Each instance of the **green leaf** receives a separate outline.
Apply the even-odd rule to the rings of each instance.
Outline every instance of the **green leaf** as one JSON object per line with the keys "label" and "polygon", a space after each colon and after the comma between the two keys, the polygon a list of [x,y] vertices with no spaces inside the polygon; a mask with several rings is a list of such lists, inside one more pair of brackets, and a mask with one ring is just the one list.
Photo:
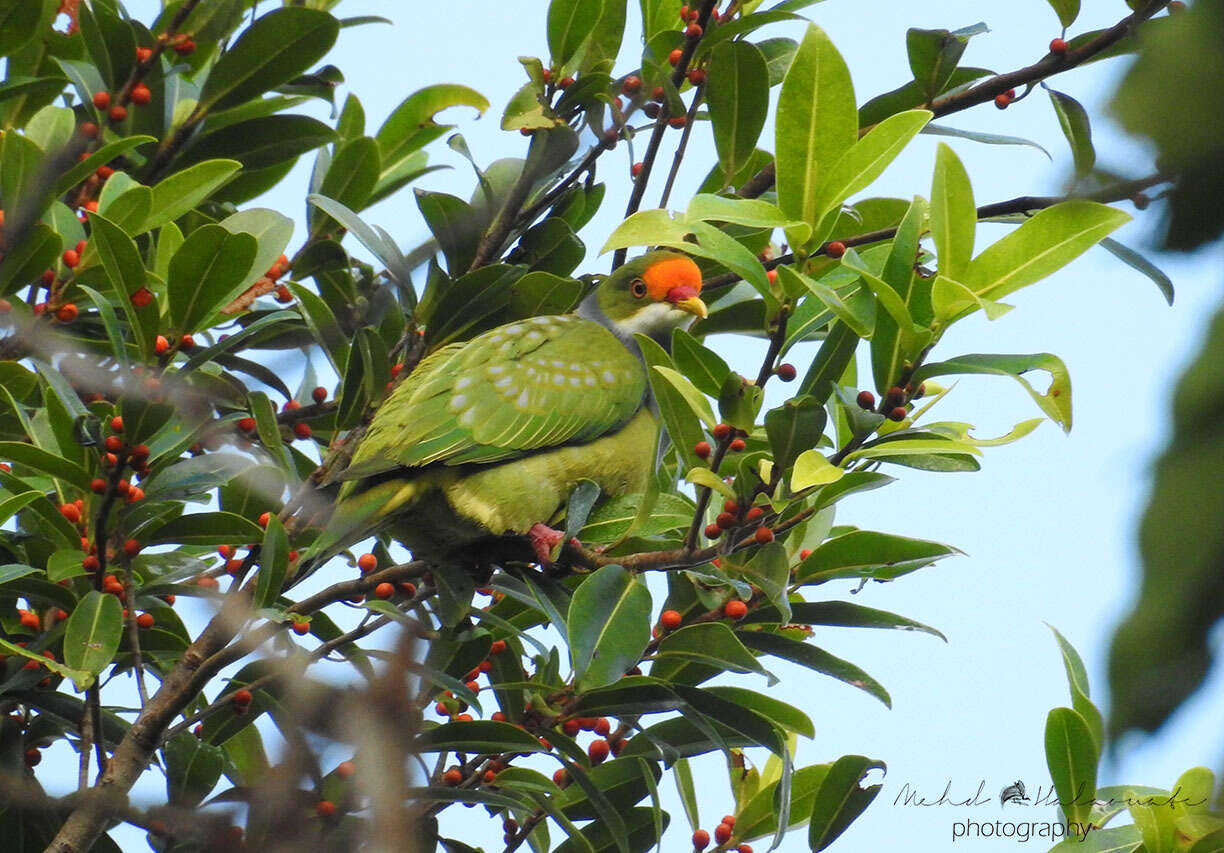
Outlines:
{"label": "green leaf", "polygon": [[[321,195],[332,199],[355,211],[360,211],[365,207],[377,183],[381,170],[379,147],[375,139],[368,137],[360,137],[346,141],[341,145],[330,165],[318,191]],[[328,231],[329,227],[318,221],[313,227],[318,231]]]}
{"label": "green leaf", "polygon": [[1042,279],[1069,263],[1131,218],[1128,214],[1091,201],[1071,200],[1040,211],[1014,231],[986,249],[969,263],[963,282],[976,294],[994,300]]}
{"label": "green leaf", "polygon": [[565,620],[568,630],[572,667],[581,690],[588,690],[612,684],[623,676],[627,670],[637,663],[649,642],[651,597],[645,585],[634,575],[618,565],[608,565],[594,572],[575,591]]}
{"label": "green leaf", "polygon": [[467,272],[473,259],[484,225],[475,210],[463,200],[448,194],[417,189],[415,193],[416,203],[426,223],[446,258],[447,268],[452,275],[461,275]]}
{"label": "green leaf", "polygon": [[123,626],[122,606],[116,597],[92,589],[79,602],[70,615],[65,631],[63,650],[65,664],[73,669],[98,675],[111,663],[119,647]]}
{"label": "green leaf", "polygon": [[215,787],[220,778],[225,766],[224,752],[221,748],[185,732],[168,741],[163,750],[166,767],[167,793],[171,804],[176,807],[189,808],[199,804]]}
{"label": "green leaf", "polygon": [[722,420],[738,429],[748,432],[752,430],[763,401],[763,389],[736,373],[730,372],[725,377],[718,395],[719,412]]}
{"label": "green leaf", "polygon": [[[663,775],[658,765],[638,759],[610,761],[592,768],[584,774],[602,794],[606,803],[619,812],[625,812],[646,797],[649,793],[646,775],[656,782]],[[586,820],[599,819],[600,815],[584,787],[580,784],[568,786],[558,797],[558,805],[571,820]],[[497,783],[501,786],[502,782],[500,775]]]}
{"label": "green leaf", "polygon": [[1095,164],[1095,152],[1092,141],[1090,121],[1087,112],[1077,100],[1061,92],[1045,87],[1050,98],[1061,128],[1070,145],[1074,160],[1076,176],[1081,178],[1091,174]]}
{"label": "green leaf", "polygon": [[816,226],[825,212],[818,207],[818,190],[834,165],[854,144],[857,138],[858,120],[850,74],[844,60],[825,32],[814,25],[810,25],[783,82],[776,117],[776,156],[778,203],[787,216]]}
{"label": "green leaf", "polygon": [[968,42],[968,36],[956,34],[944,29],[933,30],[910,28],[906,34],[906,41],[909,64],[915,80],[929,102],[942,92],[959,62]]}
{"label": "green leaf", "polygon": [[[735,827],[737,839],[751,841],[772,835],[776,832],[779,815],[777,804],[779,797],[779,782],[773,782],[758,791],[738,813]],[[791,785],[788,827],[794,827],[806,823],[810,817],[812,805],[817,791],[831,764],[819,764],[798,769],[794,772]]]}
{"label": "green leaf", "polygon": [[54,266],[59,259],[63,246],[62,238],[52,228],[41,222],[37,222],[20,243],[6,251],[3,259],[0,263],[0,294],[12,293],[16,286],[21,286],[37,278],[45,270]]}
{"label": "green leaf", "polygon": [[453,721],[422,732],[412,743],[414,751],[423,753],[432,752],[458,751],[476,753],[522,752],[527,753],[545,751],[538,739],[520,728],[504,721]]}
{"label": "green leaf", "polygon": [[[820,401],[808,394],[788,400],[780,407],[769,411],[765,417],[765,426],[775,465],[789,473],[800,456],[816,447],[824,431],[826,420],[825,411]],[[798,491],[807,486],[796,488],[792,474],[791,491]],[[818,462],[809,459],[807,464],[819,466]],[[816,472],[814,468],[806,473],[810,476]]]}
{"label": "green leaf", "polygon": [[795,459],[790,478],[790,490],[796,493],[815,486],[822,486],[836,482],[846,474],[845,470],[831,464],[821,452],[815,449],[810,449],[803,452]]}
{"label": "green leaf", "polygon": [[225,544],[240,545],[259,541],[264,533],[254,522],[229,512],[219,511],[186,515],[171,520],[152,531],[145,544],[151,545],[171,543],[175,544],[213,546]]}
{"label": "green leaf", "polygon": [[816,733],[811,720],[803,711],[778,699],[740,687],[719,685],[703,688],[708,692],[743,706],[765,717],[784,729],[812,739]]}
{"label": "green leaf", "polygon": [[171,260],[167,285],[167,295],[171,326],[178,333],[198,332],[203,321],[240,294],[258,250],[258,242],[254,236],[243,233],[234,234],[219,225],[206,224],[193,231]]}
{"label": "green leaf", "polygon": [[785,739],[773,722],[754,711],[742,706],[707,689],[677,684],[672,686],[678,696],[694,711],[710,720],[743,736],[753,743],[765,747],[775,754],[780,756],[786,753]]}
{"label": "green leaf", "polygon": [[[637,515],[644,498],[642,494],[615,496],[595,508],[578,536],[581,541],[603,544],[617,541],[627,532]],[[686,528],[691,521],[695,506],[686,498],[679,495],[664,493],[658,495],[645,522],[633,531],[639,536],[652,536]]]}
{"label": "green leaf", "polygon": [[[96,681],[95,677],[90,673],[73,669],[63,664],[58,663],[45,657],[40,653],[0,638],[0,651],[8,655],[17,655],[36,662],[50,671],[60,676],[71,680],[78,691],[84,691]],[[72,601],[63,602],[72,607]],[[17,590],[20,586],[15,585]]]}
{"label": "green leaf", "polygon": [[1048,714],[1045,731],[1045,747],[1047,763],[1061,807],[1068,820],[1081,823],[1086,821],[1095,799],[1097,766],[1099,752],[1088,725],[1079,713],[1070,708],[1055,708]]}
{"label": "green leaf", "polygon": [[808,844],[813,853],[828,848],[871,803],[882,787],[879,783],[864,788],[859,785],[868,772],[873,769],[885,770],[887,766],[883,762],[856,755],[840,757],[828,770],[821,781],[814,798],[810,815]]}
{"label": "green leaf", "polygon": [[89,491],[92,475],[79,465],[44,449],[22,442],[0,441],[0,458],[41,472],[70,484],[84,491]]}
{"label": "green leaf", "polygon": [[172,174],[153,187],[150,207],[146,218],[141,226],[141,230],[147,231],[173,221],[193,209],[226,183],[241,167],[240,163],[230,160],[209,160]]}
{"label": "green leaf", "polygon": [[565,541],[573,539],[585,525],[593,507],[602,492],[599,485],[592,480],[583,478],[571,492],[567,505],[566,514]]}
{"label": "green leaf", "polygon": [[[20,564],[9,564],[5,565],[0,565],[0,585],[4,585],[12,581],[29,575],[39,573],[38,569],[34,567]],[[35,497],[42,497],[41,493],[37,492],[26,493]]]}
{"label": "green leaf", "polygon": [[253,602],[255,607],[269,607],[274,605],[278,598],[289,566],[288,552],[289,546],[285,528],[277,516],[271,515],[264,533],[259,558],[259,568],[256,580],[256,590]]}
{"label": "green leaf", "polygon": [[[814,211],[822,219],[848,198],[873,183],[930,120],[933,114],[925,110],[911,110],[891,116],[876,125],[844,152],[831,169],[827,169],[815,196]],[[820,240],[825,235],[817,235]]]}
{"label": "green leaf", "polygon": [[973,255],[977,216],[971,184],[965,168],[953,149],[941,142],[938,146],[931,191],[930,226],[941,273],[951,279],[959,280],[968,266]]}
{"label": "green leaf", "polygon": [[762,228],[773,228],[801,225],[796,221],[789,220],[776,205],[759,199],[732,198],[706,193],[697,193],[690,202],[685,213],[684,220],[689,222],[712,221]]}
{"label": "green leaf", "polygon": [[650,371],[659,376],[669,384],[680,396],[695,415],[711,429],[718,423],[708,401],[687,377],[675,370],[665,366],[653,366]]}
{"label": "green leaf", "polygon": [[115,301],[122,307],[128,322],[131,337],[138,347],[142,356],[147,358],[151,353],[155,328],[150,323],[147,329],[143,319],[153,312],[144,312],[131,302],[130,295],[145,285],[147,273],[135,242],[118,226],[99,214],[94,214],[90,218],[92,228],[91,245],[100,259],[109,281]]}
{"label": "green leaf", "polygon": [[706,88],[706,95],[715,144],[725,181],[735,175],[753,154],[767,116],[769,103],[769,72],[765,58],[756,46],[746,41],[731,41],[718,44],[711,53]]}
{"label": "green leaf", "polygon": [[1092,733],[1094,742],[1099,753],[1104,747],[1105,740],[1103,719],[1101,713],[1091,701],[1087,673],[1082,660],[1074,648],[1059,631],[1052,626],[1047,625],[1053,633],[1060,648],[1066,673],[1073,707],[1082,717]]}
{"label": "green leaf", "polygon": [[1050,6],[1056,13],[1061,23],[1064,28],[1070,27],[1074,22],[1079,14],[1080,6],[1080,0],[1048,0]]}
{"label": "green leaf", "polygon": [[71,168],[56,177],[55,196],[61,196],[92,174],[99,168],[135,148],[158,140],[153,136],[135,135],[122,138],[102,145],[90,153],[86,160],[73,164]]}
{"label": "green leaf", "polygon": [[691,230],[686,221],[675,220],[668,211],[663,209],[650,209],[636,212],[616,227],[600,250],[600,255],[616,249],[629,247],[683,243]]}
{"label": "green leaf", "polygon": [[339,32],[339,22],[326,12],[300,7],[286,7],[274,10],[256,20],[220,58],[210,72],[200,95],[198,110],[205,112],[233,107],[255,98],[303,74],[330,50]]}
{"label": "green leaf", "polygon": [[[1019,355],[989,354],[971,354],[955,357],[947,361],[925,365],[915,372],[912,381],[918,385],[927,378],[944,375],[967,374],[988,374],[1010,376],[1022,385],[1046,416],[1069,432],[1072,423],[1070,378],[1066,366],[1057,356],[1047,353]],[[1041,370],[1049,373],[1052,381],[1044,394],[1038,393],[1022,375],[1033,370]]]}
{"label": "green leaf", "polygon": [[924,567],[946,557],[962,554],[957,548],[939,543],[878,532],[857,530],[828,540],[815,549],[801,564],[796,571],[796,582],[813,583],[841,577],[876,577],[882,579],[891,579]]}
{"label": "green leaf", "polygon": [[[554,849],[552,853],[582,853],[589,850],[593,853],[611,853],[628,848],[629,853],[645,853],[653,847],[660,836],[656,829],[656,818],[653,808],[642,806],[628,810],[621,818],[626,833],[622,836],[615,835],[604,821],[596,821],[582,828],[577,835],[572,834]],[[665,830],[671,819],[666,812],[661,812],[661,825]]]}
{"label": "green leaf", "polygon": [[716,668],[720,671],[744,673],[750,672],[768,676],[770,675],[735,636],[727,625],[717,622],[707,622],[686,626],[664,637],[660,642],[651,675],[658,678],[667,679],[671,677],[662,673],[677,668],[681,662],[693,662]]}
{"label": "green leaf", "polygon": [[1141,254],[1133,249],[1111,238],[1106,238],[1101,241],[1100,246],[1131,267],[1145,275],[1154,282],[1169,305],[1173,304],[1175,295],[1172,281],[1166,274]]}
{"label": "green leaf", "polygon": [[830,676],[860,689],[882,702],[887,707],[891,708],[891,699],[887,691],[873,678],[854,664],[839,658],[818,647],[780,635],[758,631],[742,630],[735,633],[748,648],[766,654],[770,654],[797,663],[815,671]]}
{"label": "green leaf", "polygon": [[36,36],[47,0],[0,0],[0,57],[11,55]]}
{"label": "green leaf", "polygon": [[686,480],[698,486],[710,489],[730,499],[736,499],[736,493],[733,487],[727,483],[717,474],[709,468],[699,465],[690,470],[685,476]]}
{"label": "green leaf", "polygon": [[[895,629],[907,631],[921,631],[948,641],[941,632],[920,622],[893,613],[843,601],[823,601],[819,602],[792,602],[790,622],[801,624],[882,629]],[[756,608],[745,618],[744,624],[779,621],[780,615],[763,608]]]}
{"label": "green leaf", "polygon": [[466,86],[451,84],[439,84],[422,88],[405,99],[389,116],[376,134],[381,156],[382,175],[387,176],[416,151],[442,134],[453,125],[438,124],[434,120],[437,113],[450,107],[467,106],[475,108],[482,115],[489,107],[488,99]]}
{"label": "green leaf", "polygon": [[547,20],[547,39],[553,67],[559,70],[566,68],[595,28],[603,12],[603,0],[552,0],[549,5]]}
{"label": "green leaf", "polygon": [[1047,150],[1035,141],[1022,137],[1008,135],[994,134],[949,127],[930,123],[921,132],[925,135],[939,136],[966,139],[984,144],[1028,147],[1036,149],[1052,160],[1053,159]]}
{"label": "green leaf", "polygon": [[[23,508],[38,499],[43,497],[43,493],[36,490],[31,490],[7,497],[0,501],[0,524],[5,523]],[[3,568],[13,568],[13,566],[0,567],[0,585],[7,579],[3,577]],[[57,554],[62,552],[57,551],[51,555]],[[57,581],[60,578],[52,578]],[[36,571],[31,568],[30,572]],[[16,567],[20,568],[28,568],[30,567]]]}
{"label": "green leaf", "polygon": [[237,161],[247,170],[268,168],[294,159],[305,153],[335,141],[337,137],[336,132],[316,119],[301,115],[273,115],[258,117],[225,126],[197,138],[178,160],[184,166],[211,159],[225,159]]}

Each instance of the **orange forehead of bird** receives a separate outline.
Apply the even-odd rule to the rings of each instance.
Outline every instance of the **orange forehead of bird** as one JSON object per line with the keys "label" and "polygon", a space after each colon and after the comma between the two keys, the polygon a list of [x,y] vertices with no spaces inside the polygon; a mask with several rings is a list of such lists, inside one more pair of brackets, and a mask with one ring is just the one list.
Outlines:
{"label": "orange forehead of bird", "polygon": [[702,278],[700,269],[692,259],[682,255],[655,262],[643,272],[642,277],[646,283],[650,297],[658,301],[667,300],[674,289],[679,288],[692,289],[684,296],[695,296],[701,292]]}

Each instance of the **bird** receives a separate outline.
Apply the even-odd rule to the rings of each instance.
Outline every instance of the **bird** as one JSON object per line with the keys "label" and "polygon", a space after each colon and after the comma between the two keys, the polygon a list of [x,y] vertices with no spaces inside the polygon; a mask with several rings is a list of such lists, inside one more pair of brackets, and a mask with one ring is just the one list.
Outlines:
{"label": "bird", "polygon": [[709,313],[701,297],[701,270],[689,256],[669,250],[656,250],[629,261],[598,283],[571,314],[532,317],[497,327],[470,339],[446,345],[425,357],[379,407],[339,479],[343,481],[330,519],[310,549],[314,564],[384,529],[422,561],[448,560],[479,543],[507,536],[527,537],[537,562],[545,566],[564,534],[548,526],[581,480],[594,480],[604,498],[643,492],[653,468],[658,419],[651,406],[646,370],[635,334],[645,334],[667,347],[673,330]]}

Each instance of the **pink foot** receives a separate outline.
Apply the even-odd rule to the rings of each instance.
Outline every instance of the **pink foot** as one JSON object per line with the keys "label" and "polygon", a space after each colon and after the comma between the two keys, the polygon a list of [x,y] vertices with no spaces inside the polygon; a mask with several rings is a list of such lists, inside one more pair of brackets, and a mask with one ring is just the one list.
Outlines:
{"label": "pink foot", "polygon": [[536,523],[530,529],[527,534],[532,548],[541,566],[550,566],[552,562],[552,550],[564,540],[564,532],[553,529],[542,523]]}

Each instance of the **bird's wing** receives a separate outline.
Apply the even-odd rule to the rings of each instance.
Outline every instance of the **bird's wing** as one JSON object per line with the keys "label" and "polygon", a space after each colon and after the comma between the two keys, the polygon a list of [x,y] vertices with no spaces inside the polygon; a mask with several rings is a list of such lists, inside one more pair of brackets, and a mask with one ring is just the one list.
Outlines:
{"label": "bird's wing", "polygon": [[365,477],[401,467],[413,468],[439,462],[449,465],[502,461],[547,447],[591,441],[627,422],[641,405],[647,381],[641,363],[607,329],[591,321],[569,315],[534,318],[496,328],[469,341],[445,347],[424,360],[380,407],[343,478]]}

